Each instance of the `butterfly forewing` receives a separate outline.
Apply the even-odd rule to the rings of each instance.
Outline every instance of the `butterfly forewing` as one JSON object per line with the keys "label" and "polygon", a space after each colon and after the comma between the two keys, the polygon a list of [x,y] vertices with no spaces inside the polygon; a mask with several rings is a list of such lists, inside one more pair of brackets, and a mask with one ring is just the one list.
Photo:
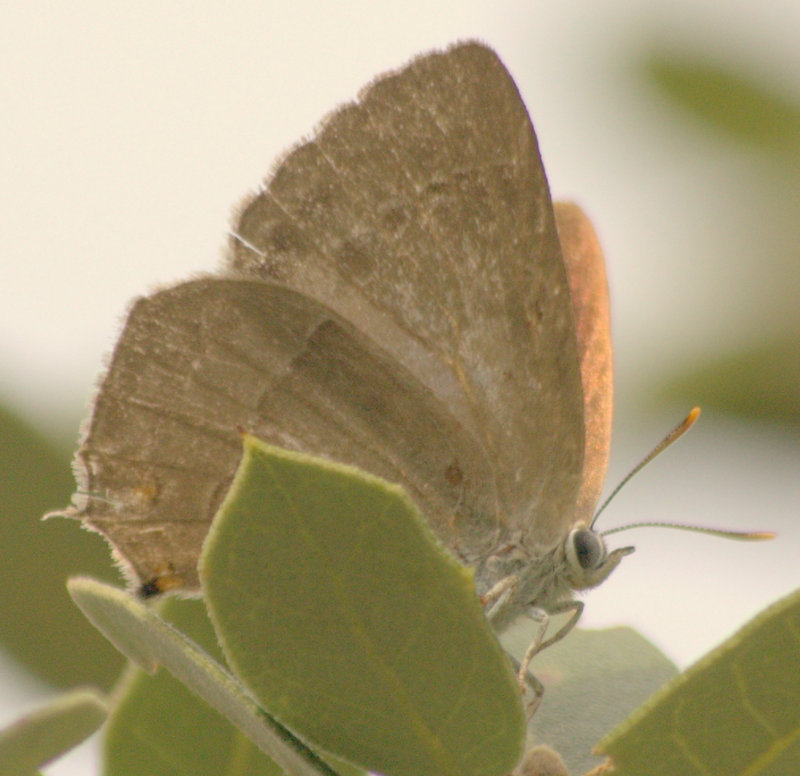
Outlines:
{"label": "butterfly forewing", "polygon": [[[497,519],[531,544],[549,545],[562,536],[571,519],[583,455],[583,409],[574,327],[549,193],[532,126],[512,79],[492,50],[467,43],[444,53],[422,57],[400,72],[378,80],[361,94],[360,99],[330,116],[314,139],[290,152],[260,193],[244,206],[231,243],[230,268],[248,276],[275,279],[325,303],[352,322],[433,391],[472,434],[493,467],[488,471],[464,471],[466,478],[493,478],[498,496]],[[442,482],[440,466],[426,474],[433,487]],[[453,515],[427,514],[428,521],[452,523]]]}

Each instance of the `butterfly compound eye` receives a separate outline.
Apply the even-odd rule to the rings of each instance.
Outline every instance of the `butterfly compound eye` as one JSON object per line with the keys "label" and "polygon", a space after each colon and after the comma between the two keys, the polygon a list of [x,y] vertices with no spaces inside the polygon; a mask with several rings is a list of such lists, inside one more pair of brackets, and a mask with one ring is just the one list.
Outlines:
{"label": "butterfly compound eye", "polygon": [[571,566],[587,571],[597,569],[606,559],[606,549],[604,541],[599,535],[588,529],[576,529],[570,533],[567,542],[566,551],[568,560]]}

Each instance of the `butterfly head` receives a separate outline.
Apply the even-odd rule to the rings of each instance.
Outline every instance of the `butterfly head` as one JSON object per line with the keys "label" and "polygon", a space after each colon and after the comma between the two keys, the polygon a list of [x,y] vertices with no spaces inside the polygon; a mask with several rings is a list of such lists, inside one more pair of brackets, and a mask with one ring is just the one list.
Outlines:
{"label": "butterfly head", "polygon": [[621,548],[608,552],[603,536],[585,525],[580,524],[568,533],[563,549],[567,583],[574,591],[595,587],[605,580],[617,566],[623,557],[634,552],[634,547],[630,546]]}

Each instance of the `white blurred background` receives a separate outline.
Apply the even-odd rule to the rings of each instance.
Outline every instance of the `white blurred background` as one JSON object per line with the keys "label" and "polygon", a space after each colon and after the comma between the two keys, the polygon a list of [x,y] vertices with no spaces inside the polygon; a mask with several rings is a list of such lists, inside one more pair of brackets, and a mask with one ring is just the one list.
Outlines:
{"label": "white blurred background", "polygon": [[[662,384],[779,330],[798,299],[796,165],[717,132],[668,103],[647,78],[644,63],[655,54],[705,57],[778,89],[788,101],[800,102],[800,5],[791,0],[700,0],[530,2],[455,0],[451,2],[348,2],[243,0],[154,3],[78,0],[68,3],[11,1],[0,5],[0,152],[2,267],[0,290],[0,399],[44,433],[62,439],[73,438],[104,354],[109,353],[131,297],[216,266],[232,206],[270,170],[275,156],[312,130],[319,119],[378,73],[401,65],[416,53],[472,36],[493,45],[514,76],[534,122],[554,197],[579,200],[595,222],[606,252],[612,292],[617,374],[616,422],[609,484],[619,479],[702,394],[679,403],[659,399]],[[611,544],[634,543],[638,549],[602,588],[587,595],[583,627],[632,624],[682,667],[694,661],[766,605],[797,586],[798,428],[707,412],[690,435],[635,479],[602,518],[605,527],[643,519],[778,530],[777,542],[749,545],[653,529],[612,538]],[[0,725],[49,692],[7,661],[0,665]],[[55,776],[93,772],[91,745],[46,770]]]}

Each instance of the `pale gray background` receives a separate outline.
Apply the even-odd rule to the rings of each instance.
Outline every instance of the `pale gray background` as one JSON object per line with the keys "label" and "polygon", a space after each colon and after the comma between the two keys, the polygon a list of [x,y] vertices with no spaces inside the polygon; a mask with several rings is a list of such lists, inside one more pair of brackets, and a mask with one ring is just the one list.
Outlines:
{"label": "pale gray background", "polygon": [[[401,65],[414,54],[461,38],[478,37],[495,47],[515,77],[532,116],[554,196],[575,198],[591,213],[604,244],[611,278],[618,381],[616,431],[609,481],[613,484],[687,408],[647,404],[662,379],[761,332],[758,308],[776,287],[769,266],[749,263],[760,249],[759,224],[753,222],[752,198],[770,199],[752,184],[763,161],[703,136],[657,102],[634,68],[650,43],[681,41],[778,83],[790,97],[798,98],[800,5],[792,0],[701,0],[530,2],[322,0],[142,3],[81,0],[65,3],[11,1],[0,6],[0,149],[2,268],[0,295],[0,398],[47,432],[73,434],[103,356],[112,346],[129,298],[216,265],[231,207],[269,171],[276,155],[314,127],[318,119],[379,72]],[[705,416],[693,433],[632,483],[603,518],[606,527],[644,518],[781,530],[782,537],[769,545],[743,545],[673,532],[641,531],[613,539],[638,548],[602,588],[588,595],[584,626],[632,624],[683,666],[700,656],[767,604],[796,587],[798,439],[779,429]],[[1,664],[0,724],[45,691]],[[51,774],[86,773],[93,756],[91,747],[46,771]]]}

